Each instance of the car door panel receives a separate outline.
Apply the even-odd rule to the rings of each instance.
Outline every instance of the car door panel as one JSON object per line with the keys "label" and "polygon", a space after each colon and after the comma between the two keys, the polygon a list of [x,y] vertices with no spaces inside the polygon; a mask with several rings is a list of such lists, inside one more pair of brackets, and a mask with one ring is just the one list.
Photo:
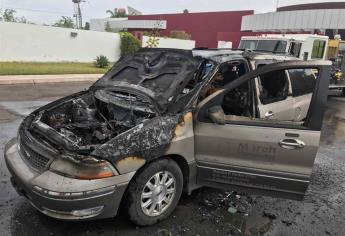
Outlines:
{"label": "car door panel", "polygon": [[[220,125],[209,123],[197,124],[195,131],[197,156],[197,162],[207,162],[226,167],[228,164],[254,169],[261,169],[309,176],[311,173],[311,167],[313,164],[315,155],[318,149],[320,137],[320,131],[294,130],[283,130],[279,128],[237,125],[232,124]],[[279,142],[285,139],[293,139],[300,140],[307,145],[300,149],[288,149],[280,146]],[[292,134],[299,137],[297,138],[287,137]],[[217,155],[215,158],[215,152]],[[302,155],[305,155],[304,159]]]}
{"label": "car door panel", "polygon": [[[284,118],[286,121],[293,120],[294,116],[294,111],[293,107],[294,105],[294,101],[293,97],[289,96],[284,100],[265,105],[261,104],[258,105],[259,112],[260,114],[260,118],[265,119],[275,120],[276,119],[280,120]],[[286,107],[291,107],[291,109],[286,109]]]}
{"label": "car door panel", "polygon": [[[198,124],[198,126],[195,130],[196,156],[197,162],[199,166],[214,167],[210,169],[205,169],[199,174],[208,173],[206,179],[209,183],[213,182],[224,183],[241,186],[242,183],[247,187],[268,189],[268,190],[292,192],[298,195],[303,195],[308,186],[314,160],[319,145],[320,131],[315,131],[311,132],[307,131],[285,130],[283,131],[279,128],[235,125],[229,124],[222,126],[209,123]],[[303,148],[297,149],[288,149],[281,146],[279,141],[293,139],[291,136],[292,133],[307,145]],[[206,180],[199,176],[197,180]],[[231,177],[227,178],[226,176],[233,176],[236,175],[236,178]],[[242,171],[233,171],[239,168]],[[198,183],[204,185],[205,181]],[[209,144],[214,142],[214,146]]]}
{"label": "car door panel", "polygon": [[307,116],[308,110],[309,109],[312,97],[312,94],[307,94],[305,95],[304,95],[296,97],[293,98],[294,114],[294,120],[299,121],[301,121]]}
{"label": "car door panel", "polygon": [[[296,199],[302,198],[309,184],[315,158],[319,144],[323,110],[326,100],[325,94],[320,94],[327,91],[321,87],[326,85],[328,64],[323,62],[286,62],[259,69],[247,74],[199,104],[194,125],[195,139],[195,152],[198,169],[198,183],[202,185],[246,189],[250,191],[276,195]],[[255,122],[234,122],[228,119],[225,125],[216,124],[206,118],[207,108],[218,103],[222,94],[263,73],[277,69],[302,68],[303,64],[310,67],[314,66],[322,68],[322,75],[315,89],[315,93],[306,123],[308,127],[294,125],[280,124],[255,120]]]}

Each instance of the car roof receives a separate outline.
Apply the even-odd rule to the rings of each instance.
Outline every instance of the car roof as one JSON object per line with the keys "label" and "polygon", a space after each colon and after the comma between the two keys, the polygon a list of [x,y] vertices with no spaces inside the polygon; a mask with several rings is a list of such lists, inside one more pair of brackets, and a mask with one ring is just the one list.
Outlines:
{"label": "car roof", "polygon": [[297,60],[299,59],[295,57],[285,53],[276,53],[261,51],[242,50],[238,49],[194,49],[192,52],[195,57],[199,56],[203,58],[209,59],[217,62],[220,63],[226,62],[232,60],[238,60],[245,59],[253,61],[268,60],[282,61],[291,60]]}
{"label": "car roof", "polygon": [[285,40],[292,40],[305,41],[309,38],[322,39],[329,39],[329,37],[324,35],[308,34],[263,34],[265,35],[255,36],[244,36],[240,39],[243,40]]}

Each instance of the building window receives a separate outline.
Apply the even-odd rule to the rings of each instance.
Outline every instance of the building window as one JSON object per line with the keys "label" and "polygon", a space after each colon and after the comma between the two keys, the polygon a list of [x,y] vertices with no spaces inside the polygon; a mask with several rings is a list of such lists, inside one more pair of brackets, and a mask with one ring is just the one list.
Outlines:
{"label": "building window", "polygon": [[320,40],[315,40],[313,44],[313,49],[311,58],[314,59],[321,59],[323,58],[326,44],[326,41]]}

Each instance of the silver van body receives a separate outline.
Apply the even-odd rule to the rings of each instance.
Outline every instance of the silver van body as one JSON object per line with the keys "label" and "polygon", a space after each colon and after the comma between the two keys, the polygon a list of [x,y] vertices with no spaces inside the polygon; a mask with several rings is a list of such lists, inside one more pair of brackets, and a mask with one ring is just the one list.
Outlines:
{"label": "silver van body", "polygon": [[[327,97],[330,64],[324,61],[296,61],[289,56],[241,51],[204,50],[198,51],[154,50],[141,51],[138,57],[126,58],[122,67],[109,72],[88,91],[75,94],[52,103],[34,112],[23,121],[17,136],[5,146],[5,159],[12,176],[13,184],[20,194],[24,195],[37,210],[51,217],[68,220],[101,219],[115,216],[121,203],[126,200],[129,186],[146,166],[162,158],[166,158],[175,161],[183,174],[183,190],[189,193],[202,186],[225,188],[293,199],[302,199],[309,184],[315,157],[318,149],[323,115]],[[295,94],[290,77],[297,74],[313,83],[312,92]],[[276,76],[280,72],[283,95],[279,94],[274,99],[260,82],[266,83]],[[224,71],[223,78],[231,74],[236,75],[236,79],[215,89],[210,95],[203,91],[211,86],[217,73]],[[142,83],[137,85],[121,74],[124,70],[133,73],[127,66],[138,69]],[[115,104],[125,110],[129,100],[132,113],[116,111],[114,116],[122,121],[116,124],[109,117],[113,108],[108,104]],[[163,92],[154,80],[164,75],[166,80],[172,75],[178,75],[179,81],[172,79]],[[91,138],[73,130],[91,130],[80,124],[91,124],[95,126]],[[102,117],[96,119],[105,120],[107,128],[93,120],[96,106]],[[76,116],[81,120],[80,114],[87,114],[88,119],[75,123]],[[241,104],[234,109],[226,105],[224,101]],[[142,64],[147,57],[153,57],[152,61]],[[309,70],[317,70],[317,75],[311,75]],[[126,121],[127,113],[135,116]],[[123,82],[112,79],[118,77]],[[108,110],[100,112],[100,107]],[[184,63],[178,64],[182,57]],[[239,68],[244,70],[239,75]],[[109,87],[116,88],[110,91]]]}

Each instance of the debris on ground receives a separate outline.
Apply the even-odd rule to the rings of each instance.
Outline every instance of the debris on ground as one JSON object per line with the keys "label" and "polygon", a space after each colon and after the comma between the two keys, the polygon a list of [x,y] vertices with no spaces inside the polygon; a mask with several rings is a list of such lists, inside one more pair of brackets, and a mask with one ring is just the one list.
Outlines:
{"label": "debris on ground", "polygon": [[229,213],[234,214],[238,211],[237,210],[235,207],[229,207],[228,210]]}
{"label": "debris on ground", "polygon": [[264,211],[263,213],[263,217],[266,217],[272,220],[275,220],[277,218],[275,214]]}
{"label": "debris on ground", "polygon": [[287,226],[290,226],[295,223],[295,222],[288,220],[282,220],[281,222]]}
{"label": "debris on ground", "polygon": [[172,235],[169,230],[165,229],[161,229],[159,230],[153,235],[158,236],[171,236]]}

